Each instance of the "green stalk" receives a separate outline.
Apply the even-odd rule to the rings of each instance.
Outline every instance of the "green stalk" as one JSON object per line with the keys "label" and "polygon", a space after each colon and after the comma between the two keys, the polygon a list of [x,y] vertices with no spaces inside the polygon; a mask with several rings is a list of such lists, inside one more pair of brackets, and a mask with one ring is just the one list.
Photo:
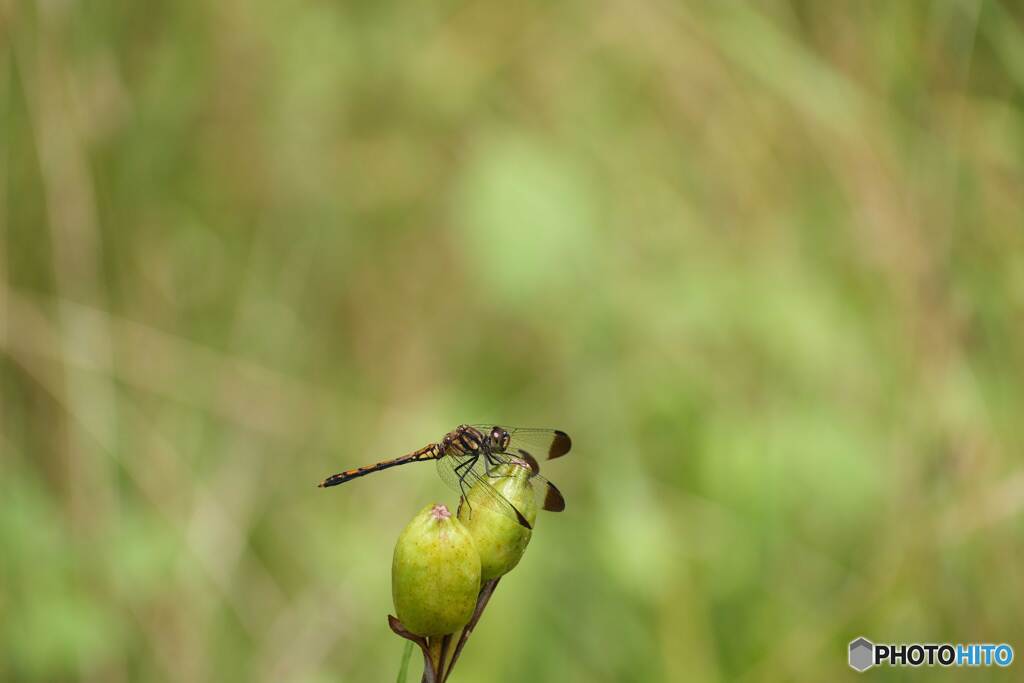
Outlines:
{"label": "green stalk", "polygon": [[407,675],[411,656],[413,649],[413,641],[406,641],[397,678],[397,683],[405,683],[407,679]]}

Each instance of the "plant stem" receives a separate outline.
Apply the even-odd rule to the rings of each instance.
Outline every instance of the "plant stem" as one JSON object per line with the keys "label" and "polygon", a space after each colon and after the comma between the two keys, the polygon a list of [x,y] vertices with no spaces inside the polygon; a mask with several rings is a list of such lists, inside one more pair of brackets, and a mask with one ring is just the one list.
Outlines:
{"label": "plant stem", "polygon": [[[421,683],[442,683],[448,678],[473,630],[481,617],[501,577],[485,582],[479,593],[476,607],[470,620],[462,630],[458,641],[450,660],[446,663],[447,654],[453,634],[446,635],[441,638],[426,638],[409,632],[396,617],[389,615],[388,619],[390,627],[394,633],[419,646],[424,658],[424,670]],[[403,657],[403,664],[398,683],[403,683],[412,646],[407,645],[406,652]]]}
{"label": "plant stem", "polygon": [[429,653],[431,661],[437,680],[443,680],[442,676],[443,666],[443,638],[432,637],[427,639]]}
{"label": "plant stem", "polygon": [[406,629],[399,619],[389,614],[388,619],[389,625],[393,632],[410,641],[419,645],[424,658],[424,672],[420,683],[438,683],[438,679],[431,656],[428,644],[427,639],[412,633]]}
{"label": "plant stem", "polygon": [[454,634],[447,634],[442,638],[439,662],[437,673],[441,681],[444,681],[446,677],[448,668],[448,656],[453,635]]}
{"label": "plant stem", "polygon": [[486,582],[482,588],[479,594],[476,608],[470,621],[463,629],[451,660],[447,668],[441,681],[445,681],[455,665],[464,646],[480,618],[492,595],[501,577]]}

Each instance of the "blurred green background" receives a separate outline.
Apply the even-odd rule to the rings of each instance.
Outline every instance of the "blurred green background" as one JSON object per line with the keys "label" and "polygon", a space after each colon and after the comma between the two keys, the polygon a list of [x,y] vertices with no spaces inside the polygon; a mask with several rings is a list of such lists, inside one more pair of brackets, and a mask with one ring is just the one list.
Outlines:
{"label": "blurred green background", "polygon": [[[420,447],[463,421],[562,427],[574,437],[574,453],[544,469],[568,499],[566,512],[542,517],[524,562],[502,582],[452,681],[851,681],[846,644],[860,634],[878,641],[1011,642],[1024,657],[1024,467],[1024,13],[1010,2],[653,2],[397,3],[99,2],[0,2],[0,397],[0,679],[15,681],[393,681],[404,643],[389,631],[391,550],[400,530],[428,501],[456,502],[428,464],[399,468],[326,492],[313,487],[325,475]],[[1021,661],[1008,670],[943,671],[949,680],[1020,679]],[[879,670],[878,680],[926,680],[936,671]]]}

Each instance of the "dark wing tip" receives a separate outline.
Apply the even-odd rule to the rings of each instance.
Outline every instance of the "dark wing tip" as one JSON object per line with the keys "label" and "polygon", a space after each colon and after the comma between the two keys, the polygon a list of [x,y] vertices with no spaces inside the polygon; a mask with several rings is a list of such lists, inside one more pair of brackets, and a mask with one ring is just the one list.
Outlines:
{"label": "dark wing tip", "polygon": [[531,476],[535,476],[539,474],[540,470],[539,462],[529,453],[522,449],[518,450],[519,455],[526,463],[532,472]]}
{"label": "dark wing tip", "polygon": [[554,438],[550,446],[548,458],[552,459],[560,457],[564,455],[570,451],[572,444],[570,437],[564,431],[558,430],[554,430]]}
{"label": "dark wing tip", "polygon": [[564,498],[558,489],[551,483],[547,481],[547,488],[543,505],[544,510],[555,512],[559,512],[565,510],[565,503]]}
{"label": "dark wing tip", "polygon": [[532,526],[524,516],[515,506],[511,506],[514,511],[517,518],[518,523],[522,526],[528,529],[532,530]]}

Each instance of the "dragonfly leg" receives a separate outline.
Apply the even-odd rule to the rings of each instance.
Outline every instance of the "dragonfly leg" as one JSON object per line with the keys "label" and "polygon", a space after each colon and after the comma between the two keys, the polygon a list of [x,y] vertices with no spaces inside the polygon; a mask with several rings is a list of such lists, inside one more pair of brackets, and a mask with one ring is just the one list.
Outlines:
{"label": "dragonfly leg", "polygon": [[499,465],[507,464],[507,463],[494,454],[488,453],[485,457],[486,462],[485,467],[486,473],[488,477],[493,479],[511,476],[510,474],[492,474],[492,469],[497,469]]}
{"label": "dragonfly leg", "polygon": [[454,467],[453,469],[458,475],[461,481],[465,476],[465,472],[460,472],[460,471],[475,464],[476,458],[467,458],[466,460],[459,464]]}
{"label": "dragonfly leg", "polygon": [[458,476],[461,497],[472,515],[472,507],[466,494],[466,487],[465,478],[466,474],[476,462],[476,458],[467,458],[467,459],[453,468],[453,470]]}
{"label": "dragonfly leg", "polygon": [[485,474],[489,479],[491,476],[491,453],[484,453],[484,464]]}

